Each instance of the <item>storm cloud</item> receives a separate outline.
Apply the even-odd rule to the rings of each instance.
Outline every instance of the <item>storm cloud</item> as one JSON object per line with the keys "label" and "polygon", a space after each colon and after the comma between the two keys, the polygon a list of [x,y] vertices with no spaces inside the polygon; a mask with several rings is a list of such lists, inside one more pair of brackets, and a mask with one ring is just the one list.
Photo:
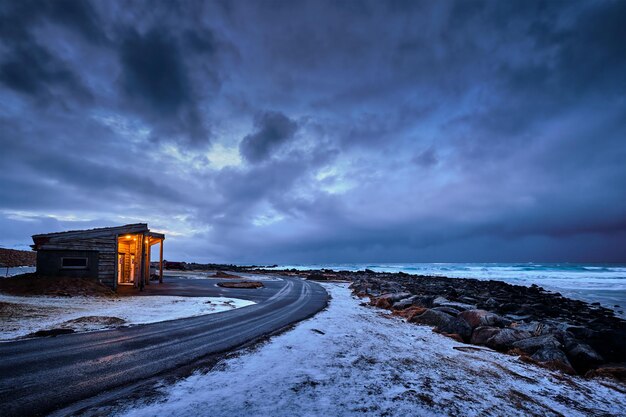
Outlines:
{"label": "storm cloud", "polygon": [[250,162],[258,162],[267,158],[278,148],[285,142],[292,138],[297,129],[297,124],[288,118],[284,114],[273,112],[265,112],[255,116],[255,132],[244,137],[239,146],[240,152],[245,159]]}
{"label": "storm cloud", "polygon": [[626,2],[526,1],[397,1],[151,2],[65,1],[0,1],[0,246],[26,248],[33,233],[144,221],[168,234],[165,258],[213,262],[279,263],[284,262],[516,261],[626,261],[626,43]]}

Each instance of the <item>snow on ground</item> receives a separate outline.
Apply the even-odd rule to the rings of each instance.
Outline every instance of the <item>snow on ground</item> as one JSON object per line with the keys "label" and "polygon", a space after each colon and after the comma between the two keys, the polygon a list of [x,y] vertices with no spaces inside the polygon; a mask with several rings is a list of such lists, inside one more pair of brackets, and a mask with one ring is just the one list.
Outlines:
{"label": "snow on ground", "polygon": [[[192,271],[164,270],[164,277],[171,276],[192,279],[201,279],[210,278],[228,280],[235,280],[238,278],[222,278],[214,276],[217,271],[200,271],[202,270]],[[246,273],[234,272],[227,272],[233,275],[240,277],[241,279],[261,281],[279,281],[283,279],[275,276],[267,275],[262,275]]]}
{"label": "snow on ground", "polygon": [[159,388],[163,394],[148,402],[122,405],[111,411],[113,415],[135,416],[158,416],[165,415],[188,416],[204,415],[219,416],[395,416],[436,415],[493,416],[536,415],[543,416],[626,415],[626,398],[623,387],[609,381],[591,380],[567,376],[520,362],[516,357],[465,345],[431,332],[431,328],[410,325],[377,309],[359,305],[360,301],[352,296],[345,284],[324,284],[332,296],[329,308],[285,333],[272,339],[255,350],[226,359],[208,373],[199,372],[170,386],[163,383]]}
{"label": "snow on ground", "polygon": [[[247,306],[255,303],[251,301],[233,298],[215,297],[144,296],[132,296],[116,298],[78,297],[25,297],[0,294],[0,340],[10,340],[41,330],[48,330],[54,328],[70,328],[76,331],[97,330],[125,325],[143,324],[214,313]],[[125,321],[111,320],[107,318],[118,318]]]}
{"label": "snow on ground", "polygon": [[4,267],[0,267],[0,278],[13,276],[16,275],[35,272],[36,268],[37,267],[27,266],[21,266],[17,267],[12,267],[8,268]]}

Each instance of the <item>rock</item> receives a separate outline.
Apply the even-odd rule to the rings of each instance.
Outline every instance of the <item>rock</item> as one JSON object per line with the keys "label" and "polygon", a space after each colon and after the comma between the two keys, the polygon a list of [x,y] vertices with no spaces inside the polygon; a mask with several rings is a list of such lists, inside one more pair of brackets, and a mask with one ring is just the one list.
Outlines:
{"label": "rock", "polygon": [[410,307],[413,306],[413,302],[419,297],[415,295],[414,296],[408,297],[394,303],[393,304],[393,308],[399,310],[405,309]]}
{"label": "rock", "polygon": [[433,307],[432,309],[434,310],[443,312],[450,315],[454,317],[456,317],[459,315],[460,311],[456,309],[449,307]]}
{"label": "rock", "polygon": [[568,343],[566,350],[566,354],[574,368],[579,372],[583,374],[590,370],[595,368],[604,362],[603,356],[601,356],[587,344],[573,342],[575,343]]}
{"label": "rock", "polygon": [[598,353],[609,362],[621,363],[626,362],[626,325],[622,325],[621,328],[606,329],[595,332],[593,336],[585,341]]}
{"label": "rock", "polygon": [[503,313],[508,313],[515,312],[519,310],[520,310],[521,306],[520,304],[508,302],[500,306],[500,311]]}
{"label": "rock", "polygon": [[519,349],[525,353],[531,355],[541,349],[549,347],[559,349],[563,346],[554,336],[549,334],[550,335],[537,336],[524,339],[518,341],[513,343],[511,347]]}
{"label": "rock", "polygon": [[490,327],[478,327],[473,331],[470,342],[471,344],[485,345],[490,338],[502,330],[500,328]]}
{"label": "rock", "polygon": [[501,327],[505,327],[509,325],[511,321],[500,316],[496,314],[489,312],[485,310],[474,309],[472,310],[467,310],[460,313],[458,317],[468,323],[472,329],[481,326]]}
{"label": "rock", "polygon": [[433,305],[433,301],[436,297],[428,296],[416,296],[417,298],[412,303],[416,306],[427,308],[431,308]]}
{"label": "rock", "polygon": [[403,310],[396,310],[393,314],[403,317],[407,319],[407,321],[411,321],[415,316],[420,315],[426,311],[428,309],[421,307],[414,306]]}
{"label": "rock", "polygon": [[575,374],[575,372],[564,352],[557,348],[549,346],[547,346],[540,349],[531,356],[532,359],[546,367],[553,369],[557,369],[566,373]]}
{"label": "rock", "polygon": [[391,309],[394,303],[403,299],[411,296],[411,294],[406,292],[400,293],[390,293],[384,294],[377,298],[372,299],[372,304],[379,308]]}
{"label": "rock", "polygon": [[504,351],[511,349],[514,343],[521,340],[531,337],[530,333],[526,331],[510,328],[502,329],[487,340],[486,345],[494,349]]}
{"label": "rock", "polygon": [[515,324],[515,329],[522,330],[530,332],[534,336],[538,336],[555,333],[556,329],[552,326],[534,321],[529,323],[523,323]]}
{"label": "rock", "polygon": [[494,298],[488,298],[484,303],[485,308],[495,309],[499,304],[498,303]]}
{"label": "rock", "polygon": [[392,305],[388,298],[382,296],[380,297],[371,299],[370,304],[374,305],[376,307],[383,309],[391,309]]}
{"label": "rock", "polygon": [[474,309],[477,307],[474,305],[451,301],[443,297],[436,297],[431,304],[435,307],[449,307],[454,308],[461,311],[465,310]]}
{"label": "rock", "polygon": [[459,334],[464,339],[468,339],[471,335],[471,328],[464,321],[443,312],[430,309],[417,316],[414,316],[410,321],[417,324],[424,324],[434,326],[438,332]]}
{"label": "rock", "polygon": [[387,298],[391,303],[395,302],[411,297],[411,293],[405,292],[400,292],[396,293],[391,293],[382,295],[381,297]]}
{"label": "rock", "polygon": [[534,315],[530,314],[519,315],[517,314],[507,314],[506,313],[505,318],[512,320],[514,322],[526,322],[532,319]]}

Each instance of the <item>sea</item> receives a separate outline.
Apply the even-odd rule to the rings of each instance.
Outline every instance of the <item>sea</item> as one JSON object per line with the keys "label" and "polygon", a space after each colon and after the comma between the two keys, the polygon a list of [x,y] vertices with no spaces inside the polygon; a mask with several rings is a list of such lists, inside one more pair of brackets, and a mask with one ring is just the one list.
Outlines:
{"label": "sea", "polygon": [[528,286],[535,284],[551,291],[558,292],[567,297],[592,303],[596,302],[615,311],[617,315],[626,318],[626,264],[605,264],[551,263],[338,263],[336,264],[307,264],[279,265],[274,269],[289,269],[294,268],[298,270],[319,269],[331,269],[337,271],[355,271],[367,269],[377,272],[403,272],[408,274],[438,276],[454,278],[474,278],[482,280],[500,280],[511,284]]}

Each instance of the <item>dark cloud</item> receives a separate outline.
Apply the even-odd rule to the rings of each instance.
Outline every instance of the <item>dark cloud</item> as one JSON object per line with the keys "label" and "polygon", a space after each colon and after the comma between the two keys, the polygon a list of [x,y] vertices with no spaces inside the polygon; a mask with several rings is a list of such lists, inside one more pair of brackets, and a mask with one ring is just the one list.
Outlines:
{"label": "dark cloud", "polygon": [[133,32],[123,43],[119,52],[124,70],[122,83],[124,92],[129,98],[140,101],[161,116],[176,113],[191,99],[190,87],[176,43],[154,30],[143,37]]}
{"label": "dark cloud", "polygon": [[65,93],[73,94],[76,99],[84,99],[90,97],[89,93],[75,74],[63,62],[35,43],[26,43],[15,46],[0,65],[0,81],[11,89],[48,101],[54,97],[56,88],[63,89]]}
{"label": "dark cloud", "polygon": [[199,115],[183,56],[176,40],[154,29],[144,35],[132,32],[124,39],[120,48],[120,58],[123,68],[122,81],[122,88],[126,97],[136,103],[151,123],[155,124],[167,134],[175,134],[180,130],[189,135],[191,142],[198,142],[209,139]]}
{"label": "dark cloud", "polygon": [[532,1],[516,2],[482,1],[345,1],[207,2],[95,1],[0,2],[0,166],[0,244],[25,245],[30,233],[145,220],[169,233],[168,257],[204,261],[278,262],[351,261],[625,261],[621,248],[626,244],[626,111],[624,106],[626,62],[625,2]]}
{"label": "dark cloud", "polygon": [[[9,88],[47,103],[59,98],[66,93],[72,95],[75,100],[82,101],[92,96],[78,75],[72,70],[71,65],[48,49],[35,38],[29,29],[37,22],[41,21],[42,9],[50,5],[46,3],[39,5],[28,1],[23,3],[19,2],[5,2],[0,10],[0,31],[5,50],[0,59],[0,82]],[[78,6],[82,10],[87,10],[87,6]]]}
{"label": "dark cloud", "polygon": [[101,24],[96,12],[89,1],[63,0],[49,0],[45,5],[49,10],[46,14],[51,19],[64,26],[81,34],[83,37],[91,42],[98,43],[103,42],[107,39],[101,29]]}
{"label": "dark cloud", "polygon": [[281,113],[277,112],[264,112],[255,116],[254,127],[255,125],[255,132],[244,137],[239,146],[240,151],[243,157],[250,162],[254,163],[262,161],[266,159],[283,144],[293,138],[298,128],[297,123]]}

